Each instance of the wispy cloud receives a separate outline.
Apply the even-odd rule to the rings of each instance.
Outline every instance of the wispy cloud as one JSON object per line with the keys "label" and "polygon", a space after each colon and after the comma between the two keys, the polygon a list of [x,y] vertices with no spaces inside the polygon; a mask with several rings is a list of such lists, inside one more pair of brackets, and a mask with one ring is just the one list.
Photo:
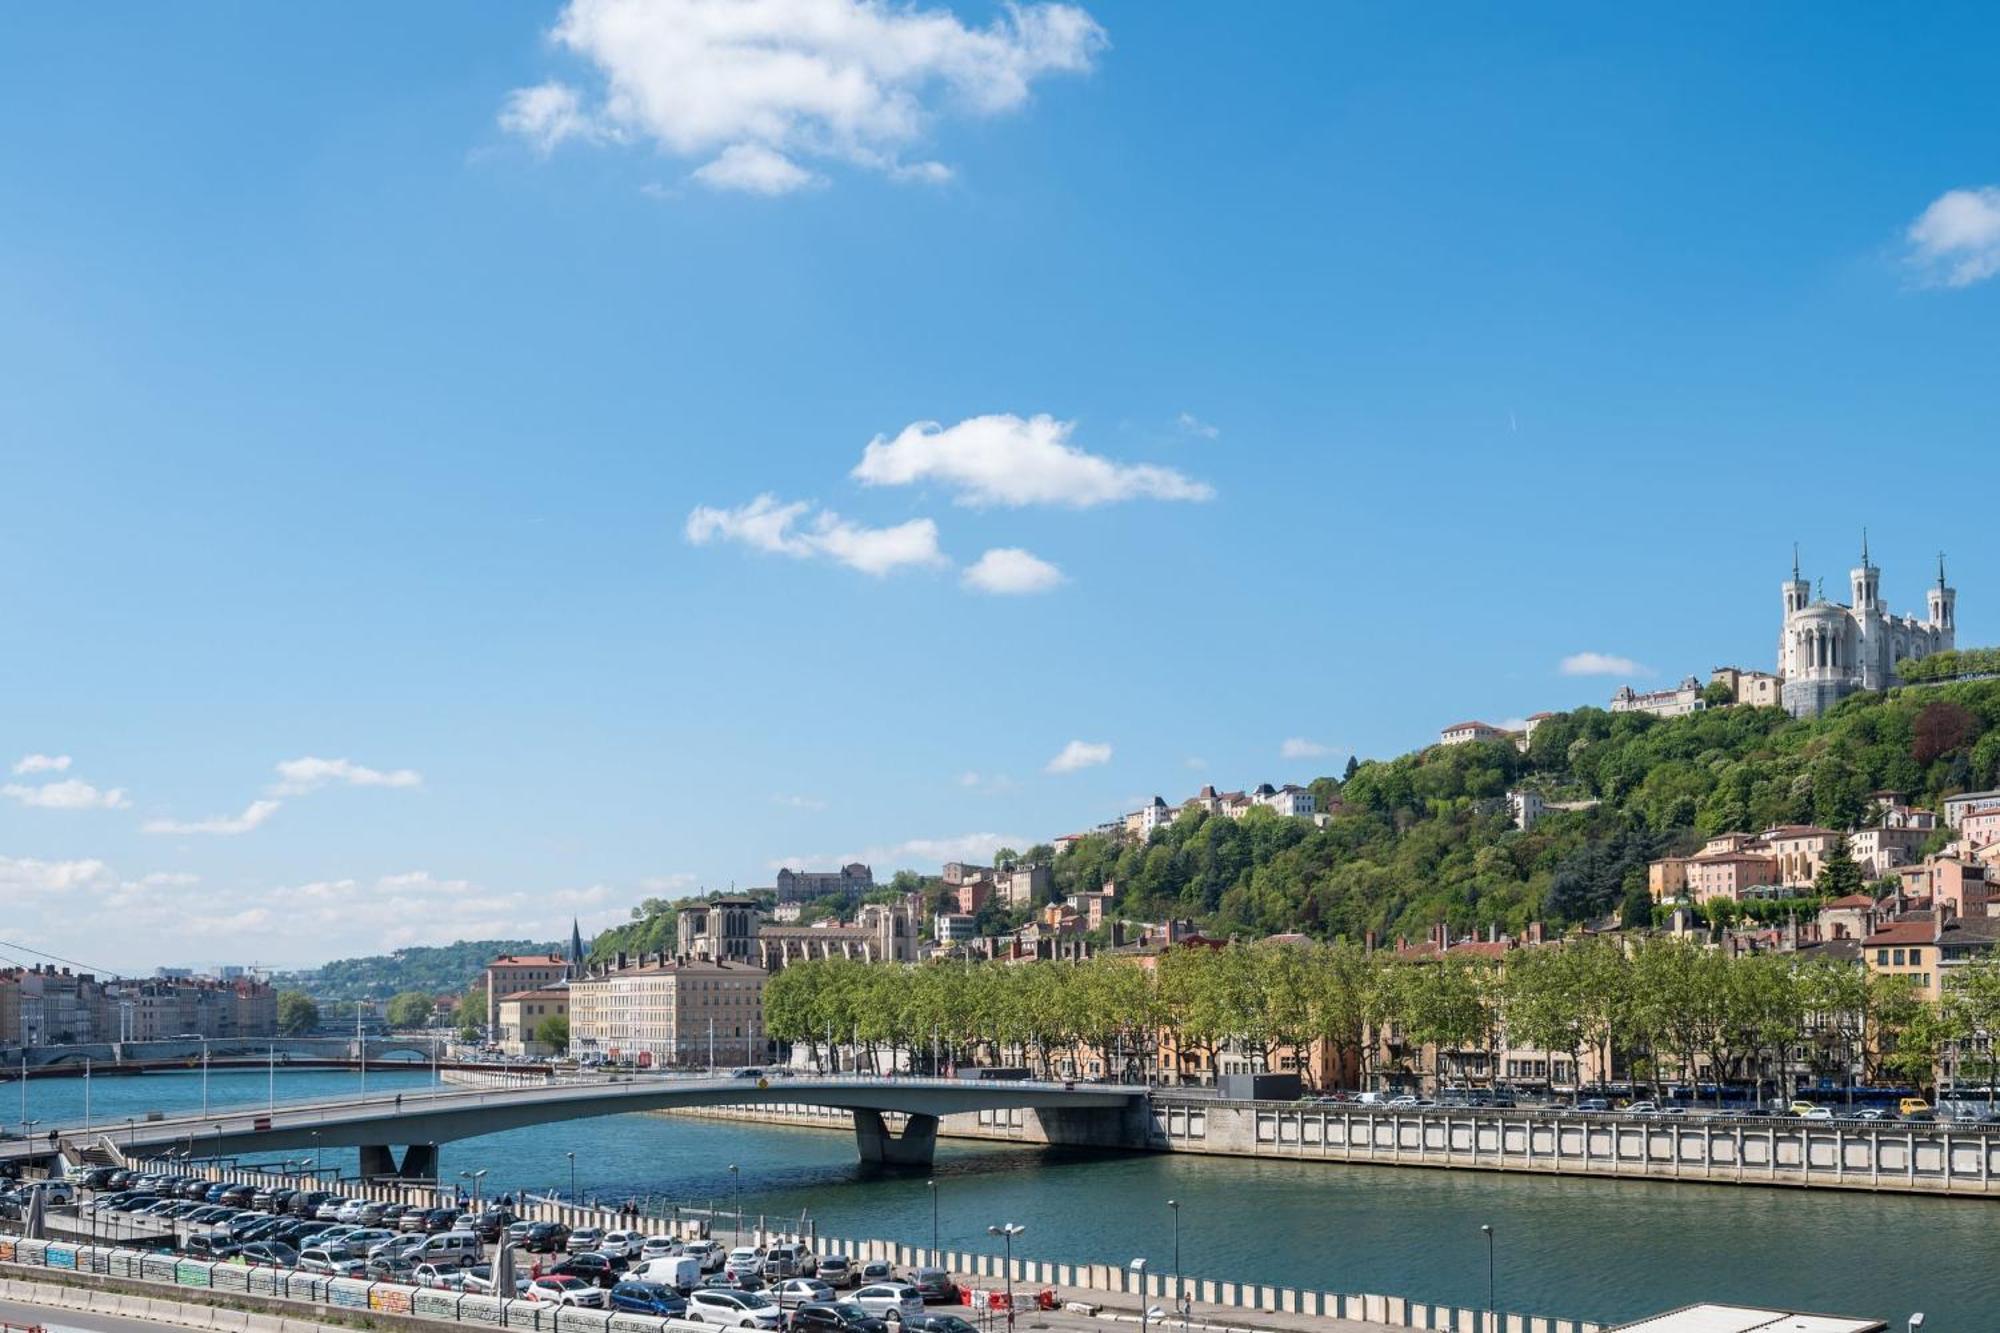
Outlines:
{"label": "wispy cloud", "polygon": [[827,807],[827,801],[803,795],[789,794],[779,794],[772,797],[773,803],[781,806],[808,811],[824,811]]}
{"label": "wispy cloud", "polygon": [[769,858],[765,863],[769,870],[791,867],[836,865],[858,861],[870,865],[881,879],[897,869],[934,870],[937,866],[950,861],[983,862],[990,860],[996,850],[1003,847],[1026,849],[1035,841],[1022,835],[1005,835],[989,832],[977,832],[951,836],[913,838],[897,843],[864,847],[834,854],[820,853]]}
{"label": "wispy cloud", "polygon": [[309,756],[281,761],[275,766],[281,780],[272,789],[276,795],[302,795],[331,784],[365,787],[411,788],[422,785],[422,775],[411,769],[380,770],[355,763],[345,758],[330,759]]}
{"label": "wispy cloud", "polygon": [[1108,743],[1096,743],[1079,740],[1072,740],[1045,765],[1045,772],[1052,774],[1064,774],[1108,763],[1113,756],[1113,746]]}
{"label": "wispy cloud", "polygon": [[1222,433],[1218,427],[1200,419],[1190,412],[1183,411],[1178,414],[1175,424],[1183,433],[1203,439],[1214,440]]}
{"label": "wispy cloud", "polygon": [[62,810],[106,810],[126,808],[130,803],[123,788],[101,790],[90,783],[74,779],[37,784],[7,784],[0,787],[0,793],[28,807]]}
{"label": "wispy cloud", "polygon": [[985,794],[998,794],[1014,790],[1017,784],[1005,774],[983,774],[977,771],[969,770],[959,774],[956,780],[960,787]]}
{"label": "wispy cloud", "polygon": [[151,834],[171,834],[233,836],[250,832],[261,825],[282,806],[280,801],[268,799],[253,800],[239,815],[219,816],[193,821],[180,821],[162,818],[144,821],[140,831]]}
{"label": "wispy cloud", "polygon": [[1907,261],[1926,284],[1963,288],[2000,274],[2000,186],[1988,186],[1949,190],[1931,203],[1906,231]]}
{"label": "wispy cloud", "polygon": [[25,755],[12,765],[12,773],[18,776],[67,771],[73,762],[69,755],[50,755],[33,753]]}
{"label": "wispy cloud", "polygon": [[1325,757],[1334,753],[1334,748],[1316,741],[1300,737],[1293,737],[1283,740],[1279,752],[1282,759],[1304,759]]}
{"label": "wispy cloud", "polygon": [[1644,676],[1652,674],[1651,669],[1626,656],[1593,651],[1584,651],[1568,655],[1560,661],[1559,670],[1564,676]]}
{"label": "wispy cloud", "polygon": [[903,156],[922,140],[938,109],[990,118],[1026,104],[1033,84],[1048,75],[1087,72],[1105,43],[1105,33],[1084,10],[1068,4],[1010,4],[985,26],[968,26],[948,9],[861,0],[569,0],[550,35],[556,45],[585,62],[602,89],[588,93],[558,79],[514,91],[500,114],[500,126],[543,154],[570,142],[643,143],[680,159],[717,155],[692,174],[706,186],[772,195],[804,187],[819,177],[797,161],[803,156],[844,163],[902,182],[937,183],[953,174],[943,163]]}
{"label": "wispy cloud", "polygon": [[961,581],[969,588],[996,595],[1027,595],[1051,590],[1065,582],[1065,577],[1058,567],[1021,548],[996,548],[988,550],[971,566],[964,571]]}
{"label": "wispy cloud", "polygon": [[973,417],[948,427],[930,421],[911,424],[893,438],[879,436],[868,444],[852,475],[867,486],[900,486],[932,481],[953,491],[956,503],[973,507],[1051,505],[1082,508],[1131,499],[1201,501],[1213,498],[1213,488],[1166,466],[1122,463],[1086,452],[1069,441],[1076,424],[1045,415],[1024,418],[1007,413]]}
{"label": "wispy cloud", "polygon": [[807,519],[814,507],[808,502],[781,502],[774,495],[764,494],[737,508],[696,507],[683,527],[686,540],[696,546],[722,541],[738,543],[760,551],[802,559],[825,558],[879,578],[902,568],[938,567],[949,563],[939,550],[937,525],[927,517],[884,528],[870,528],[848,522],[827,509]]}

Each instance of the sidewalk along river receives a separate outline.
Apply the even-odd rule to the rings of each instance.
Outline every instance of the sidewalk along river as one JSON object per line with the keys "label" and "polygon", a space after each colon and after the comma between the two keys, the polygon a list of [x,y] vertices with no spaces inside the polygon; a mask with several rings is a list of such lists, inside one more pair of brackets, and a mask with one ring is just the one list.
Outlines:
{"label": "sidewalk along river", "polygon": [[[1179,1202],[1183,1272],[1219,1280],[1404,1295],[1423,1301],[1483,1307],[1487,1276],[1482,1224],[1493,1225],[1499,1306],[1613,1323],[1702,1299],[1872,1315],[1898,1326],[1917,1309],[1938,1329],[1991,1328],[2000,1305],[2000,1266],[1981,1262],[2000,1216],[1993,1201],[1151,1154],[1092,1154],[964,1140],[942,1140],[929,1176],[863,1168],[850,1132],[640,1114],[567,1122],[441,1145],[443,1179],[485,1167],[485,1192],[567,1190],[573,1151],[579,1192],[609,1200],[644,1195],[701,1205],[732,1205],[731,1163],[739,1167],[744,1212],[777,1222],[807,1213],[827,1234],[931,1243],[931,1179],[937,1182],[938,1239],[944,1249],[988,1249],[987,1226],[1010,1221],[1027,1225],[1016,1255],[1050,1261],[1124,1264],[1143,1255],[1155,1273],[1173,1270],[1173,1199]],[[122,1125],[125,1116],[200,1107],[198,1073],[92,1080],[93,1120]],[[81,1118],[81,1080],[30,1081],[30,1117],[52,1124]],[[278,1071],[279,1099],[355,1094],[355,1071]],[[268,1091],[263,1070],[210,1073],[211,1107],[263,1105]],[[429,1070],[369,1071],[370,1092],[429,1086]],[[1960,1256],[1944,1268],[1901,1261],[1919,1235],[1925,1252]],[[354,1172],[355,1154],[326,1152],[321,1163]]]}

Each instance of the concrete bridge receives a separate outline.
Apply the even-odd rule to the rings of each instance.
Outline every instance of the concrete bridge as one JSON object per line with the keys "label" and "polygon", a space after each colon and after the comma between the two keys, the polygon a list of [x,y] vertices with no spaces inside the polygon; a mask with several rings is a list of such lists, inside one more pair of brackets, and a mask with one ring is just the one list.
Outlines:
{"label": "concrete bridge", "polygon": [[211,1064],[260,1064],[273,1059],[279,1064],[321,1062],[358,1063],[364,1046],[368,1062],[428,1062],[435,1052],[448,1050],[453,1040],[448,1033],[431,1036],[371,1036],[359,1041],[348,1035],[305,1037],[237,1037],[189,1038],[20,1047],[0,1046],[0,1078],[17,1077],[24,1063],[32,1074],[81,1073],[87,1062],[100,1073],[123,1068],[157,1068],[200,1063],[205,1053]]}
{"label": "concrete bridge", "polygon": [[[434,1179],[438,1144],[527,1126],[633,1112],[725,1105],[810,1105],[850,1110],[862,1161],[923,1167],[932,1161],[939,1118],[950,1113],[1019,1108],[1035,1108],[1052,1142],[1136,1147],[1146,1143],[1148,1090],[1113,1085],[891,1077],[724,1078],[711,1076],[641,1075],[626,1079],[581,1079],[496,1089],[442,1089],[251,1108],[97,1126],[87,1135],[74,1128],[0,1144],[0,1160],[46,1157],[64,1140],[78,1147],[109,1145],[128,1158],[182,1153],[207,1158],[341,1147],[358,1148],[362,1175]],[[908,1117],[899,1135],[888,1127],[885,1112]]]}

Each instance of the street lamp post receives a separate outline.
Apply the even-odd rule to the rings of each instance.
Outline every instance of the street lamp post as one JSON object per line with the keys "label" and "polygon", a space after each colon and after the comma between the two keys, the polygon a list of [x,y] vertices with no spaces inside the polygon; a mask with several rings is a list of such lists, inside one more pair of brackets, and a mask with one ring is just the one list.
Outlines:
{"label": "street lamp post", "polygon": [[205,1118],[209,1112],[209,1089],[208,1084],[209,1062],[209,1051],[208,1038],[204,1035],[200,1038],[202,1045],[202,1116]]}
{"label": "street lamp post", "polygon": [[1173,1264],[1174,1297],[1182,1317],[1183,1333],[1187,1330],[1191,1316],[1190,1303],[1185,1294],[1181,1255],[1181,1229],[1180,1206],[1177,1200],[1169,1199],[1168,1204],[1173,1220],[1174,1259]]}
{"label": "street lamp post", "polygon": [[1481,1224],[1481,1230],[1487,1242],[1488,1256],[1488,1283],[1486,1333],[1493,1333],[1496,1307],[1495,1292],[1495,1239],[1493,1227],[1489,1224]]}
{"label": "street lamp post", "polygon": [[926,1181],[930,1196],[932,1216],[931,1249],[930,1262],[934,1265],[939,1264],[939,1224],[937,1183],[934,1178]]}
{"label": "street lamp post", "polygon": [[741,1183],[739,1166],[734,1163],[728,1164],[728,1170],[732,1177],[732,1188],[734,1199],[735,1218],[734,1235],[737,1246],[741,1247],[743,1216],[741,1198]]}
{"label": "street lamp post", "polygon": [[459,1175],[472,1181],[472,1208],[475,1213],[479,1211],[479,1204],[482,1180],[489,1169],[483,1168],[475,1171],[467,1170],[462,1170]]}
{"label": "street lamp post", "polygon": [[1007,1322],[1009,1333],[1013,1330],[1015,1316],[1012,1285],[1011,1243],[1013,1238],[1026,1230],[1025,1225],[1010,1223],[988,1226],[988,1234],[1002,1237],[1005,1247],[1005,1262],[1004,1266]]}
{"label": "street lamp post", "polygon": [[1129,1268],[1137,1283],[1141,1306],[1141,1333],[1150,1333],[1149,1327],[1152,1312],[1148,1304],[1149,1293],[1146,1282],[1147,1260],[1143,1257],[1136,1257],[1129,1263]]}
{"label": "street lamp post", "polygon": [[569,1176],[569,1187],[568,1196],[571,1204],[575,1205],[577,1201],[576,1187],[575,1151],[569,1151],[565,1154],[568,1160]]}

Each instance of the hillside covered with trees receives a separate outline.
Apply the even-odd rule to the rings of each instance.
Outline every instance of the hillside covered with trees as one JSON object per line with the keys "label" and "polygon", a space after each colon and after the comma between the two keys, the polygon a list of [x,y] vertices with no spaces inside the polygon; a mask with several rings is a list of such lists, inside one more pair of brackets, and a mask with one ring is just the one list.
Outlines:
{"label": "hillside covered with trees", "polygon": [[[1953,792],[2000,787],[2000,681],[1976,681],[1857,695],[1817,720],[1800,721],[1775,708],[1719,707],[1673,719],[1584,708],[1544,720],[1525,753],[1504,740],[1432,747],[1396,759],[1352,765],[1344,779],[1313,784],[1335,813],[1324,829],[1260,809],[1242,818],[1190,816],[1159,830],[1144,844],[1087,836],[1054,861],[1059,895],[1117,883],[1121,915],[1137,918],[1189,917],[1223,935],[1297,931],[1323,938],[1420,935],[1435,921],[1468,931],[1491,925],[1516,932],[1537,918],[1558,926],[1618,914],[1635,923],[1648,913],[1644,866],[1657,856],[1690,850],[1711,834],[1797,822],[1847,829],[1867,817],[1872,792],[1889,788],[1930,806]],[[1549,814],[1527,833],[1514,829],[1504,796],[1523,785],[1554,801],[1598,801],[1594,808]]]}
{"label": "hillside covered with trees", "polygon": [[525,940],[458,941],[449,945],[408,947],[389,954],[336,960],[308,972],[277,974],[272,980],[281,988],[298,989],[321,1001],[386,1000],[409,991],[428,995],[453,994],[463,991],[471,980],[480,976],[487,963],[496,955],[560,952],[566,945]]}

